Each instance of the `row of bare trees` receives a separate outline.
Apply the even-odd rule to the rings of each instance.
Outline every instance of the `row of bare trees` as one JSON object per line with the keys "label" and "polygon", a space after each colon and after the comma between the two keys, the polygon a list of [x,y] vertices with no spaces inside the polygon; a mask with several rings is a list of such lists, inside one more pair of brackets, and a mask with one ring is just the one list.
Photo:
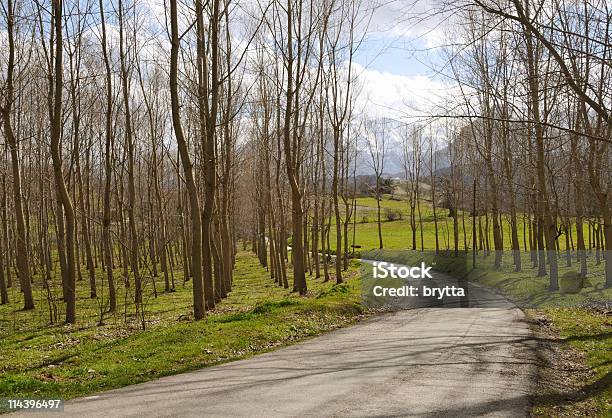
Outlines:
{"label": "row of bare trees", "polygon": [[[17,277],[26,310],[35,308],[35,291],[39,289],[49,307],[50,321],[58,320],[58,300],[64,301],[66,322],[76,322],[77,283],[87,277],[90,297],[99,300],[101,318],[117,309],[117,286],[123,285],[130,294],[144,328],[143,292],[158,294],[157,280],[162,280],[164,292],[174,291],[176,274],[182,270],[184,280],[193,280],[195,317],[199,319],[231,290],[236,241],[233,225],[238,131],[244,102],[243,71],[233,50],[230,24],[232,7],[228,1],[196,2],[194,10],[183,4],[180,24],[175,10],[170,20],[171,48],[162,28],[154,27],[144,3],[126,0],[91,0],[67,3],[60,1],[12,1],[2,4],[2,137],[3,141],[1,267],[2,303],[8,303],[8,292]],[[54,297],[58,279],[62,290],[60,297]]]}
{"label": "row of bare trees", "polygon": [[[612,157],[609,148],[612,138],[612,68],[609,63],[612,50],[610,27],[612,15],[607,1],[562,1],[550,3],[513,0],[496,5],[478,1],[466,6],[466,37],[471,47],[459,58],[454,72],[464,86],[474,89],[475,93],[463,92],[469,115],[477,115],[479,120],[470,117],[470,129],[476,149],[486,164],[492,214],[495,250],[502,248],[499,224],[495,222],[504,195],[508,197],[512,246],[516,270],[521,268],[518,235],[517,205],[523,203],[531,236],[532,261],[539,266],[539,275],[549,274],[551,291],[558,289],[558,239],[564,233],[569,245],[572,220],[576,229],[578,257],[583,275],[586,271],[586,262],[583,218],[586,211],[600,220],[604,247],[606,286],[612,285],[612,252],[609,248],[612,238]],[[517,192],[522,192],[524,199],[517,199]],[[466,68],[471,75],[465,79]],[[471,112],[476,106],[478,113]]]}
{"label": "row of bare trees", "polygon": [[[432,188],[431,202],[435,205],[439,200],[448,210],[453,226],[447,242],[457,256],[463,234],[463,248],[468,250],[469,225],[466,232],[466,214],[475,218],[473,243],[494,252],[496,268],[501,266],[505,246],[512,249],[512,262],[517,272],[522,269],[521,248],[528,253],[540,276],[549,275],[551,291],[558,289],[560,248],[565,247],[566,264],[571,265],[575,253],[582,277],[587,274],[587,248],[595,248],[598,264],[602,253],[605,264],[606,286],[612,286],[612,219],[611,215],[612,193],[612,67],[611,13],[609,2],[596,0],[563,0],[554,2],[521,0],[485,1],[469,0],[457,3],[439,2],[439,13],[452,11],[452,41],[444,46],[447,66],[440,72],[453,81],[454,98],[446,98],[443,108],[422,126],[418,126],[406,134],[404,157],[413,232],[412,248],[417,249],[414,215],[415,194],[423,194],[418,185],[424,168],[431,169],[427,182]],[[433,140],[444,143],[445,170],[434,173]],[[436,251],[440,250],[436,223]],[[429,136],[429,150],[423,148]]]}
{"label": "row of bare trees", "polygon": [[[290,248],[294,290],[304,295],[307,291],[306,272],[320,278],[322,269],[325,281],[330,279],[332,252],[337,255],[333,263],[333,272],[337,283],[343,282],[343,271],[347,269],[351,238],[349,228],[354,210],[354,194],[350,193],[350,178],[354,170],[355,148],[350,130],[353,113],[354,91],[353,56],[360,43],[355,39],[356,28],[362,24],[363,14],[358,1],[325,1],[321,2],[288,2],[286,8],[274,4],[264,20],[264,28],[257,40],[259,47],[254,61],[257,78],[250,108],[253,122],[248,145],[248,160],[250,164],[250,181],[253,186],[250,195],[253,221],[252,242],[262,264],[268,267],[272,278],[281,286],[288,287],[288,248]],[[335,228],[335,243],[330,242],[330,228]],[[269,38],[276,47],[271,48]]]}
{"label": "row of bare trees", "polygon": [[[385,139],[390,127],[358,117],[353,59],[368,25],[368,8],[356,0],[234,2],[230,0],[171,0],[162,12],[139,0],[83,0],[69,3],[58,0],[7,0],[0,6],[0,122],[2,139],[0,197],[0,297],[7,304],[10,289],[18,286],[26,309],[33,309],[39,300],[48,305],[50,321],[58,320],[60,300],[65,306],[65,321],[76,322],[79,282],[100,305],[100,320],[118,309],[118,286],[129,295],[144,328],[144,299],[158,293],[158,279],[167,293],[173,291],[177,274],[192,282],[194,318],[200,319],[230,292],[238,240],[249,241],[276,284],[306,294],[308,274],[342,282],[355,241],[357,151],[367,149],[378,181],[384,176]],[[447,99],[443,111],[433,115],[434,123],[403,126],[403,157],[412,239],[409,248],[424,247],[422,203],[427,198],[432,205],[436,250],[440,250],[439,231],[457,256],[461,242],[467,250],[466,215],[476,192],[479,202],[470,214],[478,218],[479,247],[493,248],[497,267],[502,263],[504,216],[510,225],[509,241],[516,270],[522,269],[520,246],[529,250],[540,275],[550,274],[550,288],[556,290],[560,239],[577,249],[582,273],[586,275],[585,226],[605,258],[607,283],[612,285],[612,194],[611,155],[610,10],[606,0],[539,2],[508,0],[497,2],[469,0],[440,7],[453,7],[454,39],[461,41],[447,47],[449,65],[440,71],[455,81],[456,94]],[[437,205],[448,207],[453,230],[438,224]],[[439,149],[447,149],[448,169],[438,172]],[[420,184],[429,176],[429,197]],[[378,206],[379,244],[384,245]]]}
{"label": "row of bare trees", "polygon": [[[2,230],[0,234],[0,286],[3,304],[17,278],[25,309],[35,309],[36,299],[48,305],[50,322],[57,321],[65,303],[65,322],[76,322],[78,289],[88,287],[88,294],[100,305],[100,321],[118,309],[118,287],[131,297],[136,315],[145,327],[144,301],[152,294],[157,297],[161,281],[165,292],[173,292],[177,274],[192,282],[194,318],[200,319],[230,292],[238,241],[252,238],[263,265],[270,266],[271,277],[287,288],[290,275],[295,292],[307,293],[306,272],[323,268],[329,280],[328,262],[321,263],[320,242],[328,261],[332,250],[345,255],[335,260],[335,277],[339,283],[348,264],[348,227],[353,204],[348,195],[353,146],[349,143],[353,88],[352,58],[358,43],[353,39],[362,14],[358,1],[301,2],[296,0],[260,2],[244,5],[227,0],[170,2],[161,16],[148,3],[137,0],[87,0],[66,3],[59,0],[10,0],[1,6],[1,102]],[[335,225],[338,241],[330,245],[328,232]],[[317,222],[308,222],[313,212]]]}

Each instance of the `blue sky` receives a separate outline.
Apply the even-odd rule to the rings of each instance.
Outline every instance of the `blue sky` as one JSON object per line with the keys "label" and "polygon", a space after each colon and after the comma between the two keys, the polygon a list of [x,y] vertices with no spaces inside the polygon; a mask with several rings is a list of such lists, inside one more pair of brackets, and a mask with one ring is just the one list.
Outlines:
{"label": "blue sky", "polygon": [[432,71],[422,62],[423,54],[413,50],[415,42],[421,44],[423,43],[415,39],[406,39],[402,37],[385,38],[376,36],[378,37],[370,37],[363,42],[355,57],[355,61],[365,67],[384,72],[405,76],[429,75]]}
{"label": "blue sky", "polygon": [[372,16],[368,30],[354,60],[362,70],[358,77],[363,90],[359,100],[368,113],[399,118],[403,116],[427,113],[448,94],[447,85],[435,73],[431,67],[439,65],[442,59],[441,47],[447,35],[447,24],[439,14],[435,18],[423,19],[423,15],[429,15],[435,0],[371,0]]}

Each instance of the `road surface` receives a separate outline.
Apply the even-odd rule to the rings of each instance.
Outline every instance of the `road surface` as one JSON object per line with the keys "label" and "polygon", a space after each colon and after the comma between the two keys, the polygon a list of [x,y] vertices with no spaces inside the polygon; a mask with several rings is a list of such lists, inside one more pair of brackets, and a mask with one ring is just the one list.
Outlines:
{"label": "road surface", "polygon": [[[98,394],[94,396],[67,402],[62,416],[87,417],[144,417],[261,416],[412,416],[435,417],[484,416],[526,416],[529,410],[529,395],[532,391],[536,372],[535,345],[521,311],[486,289],[470,287],[470,296],[481,308],[455,308],[443,307],[411,309],[381,315],[353,326],[332,332],[305,342],[247,359]],[[435,279],[445,281],[444,277],[437,272]]]}

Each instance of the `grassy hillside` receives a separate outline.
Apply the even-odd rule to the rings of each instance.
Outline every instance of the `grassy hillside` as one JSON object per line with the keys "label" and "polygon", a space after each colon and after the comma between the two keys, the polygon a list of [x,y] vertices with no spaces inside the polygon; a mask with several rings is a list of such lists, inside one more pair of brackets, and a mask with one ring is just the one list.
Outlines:
{"label": "grassy hillside", "polygon": [[[409,215],[410,211],[408,200],[397,194],[393,196],[384,195],[381,201],[381,213],[384,249],[410,249],[412,244],[412,234]],[[357,197],[356,202],[356,217],[351,221],[350,234],[351,240],[353,235],[353,225],[356,225],[355,244],[363,250],[379,249],[377,218],[377,205],[375,197]],[[420,206],[423,223],[423,245],[425,250],[435,250],[435,229],[433,211],[430,201],[425,199],[421,201]],[[449,210],[438,206],[436,210],[436,216],[438,224],[439,249],[453,248],[453,219],[448,216]],[[459,229],[459,249],[464,249],[464,240],[471,248],[472,234],[472,218],[468,212],[459,211],[458,215]],[[507,215],[502,215],[501,220],[504,249],[511,249],[511,233],[510,220]],[[523,214],[519,213],[517,217],[517,227],[521,249],[524,250],[523,231],[527,231],[528,227],[524,223]],[[419,219],[417,212],[417,249],[421,248]],[[561,235],[558,240],[560,249],[564,250],[566,246],[565,235]],[[489,217],[489,237],[491,248],[493,245],[492,221]],[[571,238],[575,244],[576,236],[575,225],[572,225]],[[584,222],[585,240],[588,240],[588,222]],[[330,240],[335,243],[335,229],[332,227]],[[485,231],[485,219],[483,215],[480,220],[483,232]],[[393,214],[393,220],[389,220],[389,213]],[[465,235],[463,227],[465,223]]]}

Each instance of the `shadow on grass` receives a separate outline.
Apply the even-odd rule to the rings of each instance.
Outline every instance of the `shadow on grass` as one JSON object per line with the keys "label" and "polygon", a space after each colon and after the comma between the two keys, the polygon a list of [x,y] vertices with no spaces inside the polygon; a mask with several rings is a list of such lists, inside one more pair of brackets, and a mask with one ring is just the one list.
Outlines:
{"label": "shadow on grass", "polygon": [[576,341],[582,341],[597,340],[604,339],[612,337],[612,332],[607,332],[603,333],[588,335],[573,336],[569,337],[561,338],[561,341],[565,342]]}

